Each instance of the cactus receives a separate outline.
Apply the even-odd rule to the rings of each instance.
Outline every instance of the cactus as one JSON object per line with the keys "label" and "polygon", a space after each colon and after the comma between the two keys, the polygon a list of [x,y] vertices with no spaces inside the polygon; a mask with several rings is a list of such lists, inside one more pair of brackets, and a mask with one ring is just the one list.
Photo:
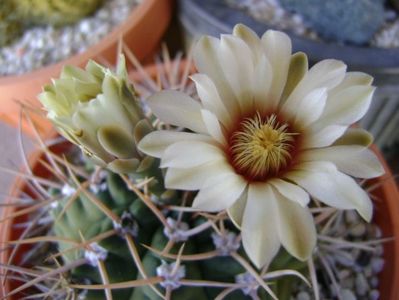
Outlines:
{"label": "cactus", "polygon": [[71,24],[92,13],[102,4],[103,0],[81,0],[77,1],[67,0],[2,0],[0,3],[0,47],[8,45],[10,43],[16,38],[22,34],[25,25],[44,25],[51,24],[57,26],[59,26]]}
{"label": "cactus", "polygon": [[[86,259],[84,264],[70,270],[68,281],[101,284],[102,280],[99,264],[104,265],[110,284],[143,279],[143,274],[139,272],[128,245],[127,238],[136,245],[147,278],[162,276],[166,278],[179,262],[179,254],[183,258],[177,271],[180,275],[155,286],[163,295],[169,287],[173,292],[173,299],[193,299],[204,300],[213,299],[224,289],[204,286],[193,287],[178,283],[179,279],[190,281],[208,281],[234,284],[237,276],[246,272],[246,268],[230,256],[230,251],[248,260],[239,242],[238,233],[233,224],[224,216],[219,219],[224,232],[218,233],[210,227],[210,220],[201,216],[177,213],[172,210],[164,209],[162,213],[171,228],[169,232],[158,218],[136,194],[130,190],[119,175],[109,172],[103,172],[99,181],[83,192],[79,192],[79,188],[67,184],[60,190],[53,190],[52,195],[59,200],[52,205],[51,214],[54,220],[52,228],[55,237],[61,239],[57,243],[58,252],[62,254],[63,265],[67,265],[82,259]],[[113,299],[150,300],[162,299],[148,284],[134,288],[116,289],[111,292]],[[103,290],[93,290],[80,295],[81,299],[107,299]],[[251,298],[238,290],[231,293],[232,299],[243,300]],[[190,255],[200,255],[212,252],[212,256],[185,261]],[[259,290],[259,299],[269,299],[266,292]],[[82,246],[82,242],[100,239],[105,234],[110,236]],[[169,242],[172,246],[165,256],[161,254]],[[111,213],[119,219],[119,223],[112,221]],[[114,234],[106,234],[114,230]],[[193,229],[195,233],[188,233]],[[287,267],[283,264],[278,267]]]}
{"label": "cactus", "polygon": [[[111,282],[133,280],[136,276],[137,271],[127,245],[119,229],[95,203],[90,201],[90,197],[93,197],[106,206],[109,211],[120,217],[121,223],[137,243],[148,243],[158,221],[152,215],[148,215],[148,210],[135,194],[127,190],[116,177],[118,175],[110,173],[102,176],[107,176],[106,183],[109,188],[94,192],[86,191],[87,195],[81,194],[71,203],[71,195],[66,195],[57,202],[51,213],[54,219],[53,229],[55,236],[72,241],[68,242],[62,241],[58,242],[58,248],[65,264],[81,259],[91,253],[89,249],[76,248],[76,244],[92,239],[106,232],[117,229],[118,233],[93,244],[94,256],[96,251],[104,251],[104,264]],[[101,283],[101,276],[93,262],[71,269],[71,280],[78,280],[83,278],[93,283]],[[126,289],[113,292],[113,296],[118,299],[126,299],[132,291]],[[93,294],[99,297],[101,293],[97,291],[86,294],[88,300]],[[62,195],[62,191],[55,191],[54,196]],[[73,190],[70,186],[66,186],[69,190]]]}
{"label": "cactus", "polygon": [[332,40],[340,42],[348,42],[356,44],[364,44],[370,41],[374,34],[382,25],[384,21],[384,5],[383,1],[377,0],[331,0],[327,1],[311,0],[305,0],[301,1],[295,0],[280,0],[282,6],[303,16],[305,21],[317,32],[324,38],[328,40]]}
{"label": "cactus", "polygon": [[25,22],[30,23],[43,25],[47,24],[51,24],[59,26],[73,23],[86,16],[94,12],[101,4],[104,0],[79,0],[75,1],[71,0],[10,0],[14,2],[18,13]]}
{"label": "cactus", "polygon": [[[47,211],[44,234],[32,239],[28,236],[22,243],[51,241],[56,249],[37,260],[42,264],[34,272],[21,268],[9,268],[14,272],[33,277],[20,287],[10,292],[8,296],[14,295],[20,290],[34,286],[44,294],[52,299],[118,299],[125,300],[194,299],[199,300],[222,299],[248,300],[291,299],[296,285],[302,282],[316,284],[316,271],[312,261],[325,253],[339,248],[341,253],[347,254],[336,237],[319,241],[320,249],[310,249],[316,251],[308,263],[300,256],[292,254],[292,247],[278,247],[270,262],[259,267],[242,241],[243,233],[242,221],[236,211],[224,210],[210,214],[191,207],[200,193],[189,190],[170,190],[171,178],[162,170],[164,161],[146,155],[140,147],[149,137],[172,128],[177,129],[166,140],[160,135],[145,147],[148,153],[159,153],[171,139],[192,138],[194,133],[179,131],[179,122],[169,125],[163,123],[148,112],[146,103],[151,103],[153,112],[159,108],[147,97],[159,89],[158,83],[167,88],[179,86],[189,94],[193,86],[187,83],[188,64],[181,80],[177,80],[179,64],[165,64],[164,69],[159,66],[155,81],[147,78],[134,87],[129,83],[123,57],[121,55],[115,72],[90,61],[84,70],[73,67],[65,67],[60,78],[53,81],[39,97],[59,132],[83,151],[83,156],[63,151],[61,158],[51,154],[46,147],[47,160],[40,161],[44,167],[54,173],[54,181],[33,179],[32,188],[39,195],[48,197],[46,201],[31,205],[29,220],[34,220]],[[317,222],[313,223],[316,232],[328,233],[343,216],[343,211],[318,204],[312,207]],[[352,139],[346,136],[339,141],[345,146],[345,140],[357,140],[356,147],[369,141],[369,136],[362,131],[353,128]],[[274,232],[283,231],[298,245],[304,238],[296,227],[292,235],[287,228],[273,228]],[[299,72],[293,72],[290,76],[304,77],[303,66],[308,64],[303,54],[293,55],[294,60],[302,59]],[[255,43],[254,37],[248,29],[241,33],[237,31],[250,43]],[[102,136],[102,131],[111,125],[119,128],[107,137]],[[192,114],[190,106],[196,107],[197,102],[182,107],[182,113]],[[289,84],[299,86],[298,80],[289,78]],[[294,221],[296,210],[292,211],[289,222]],[[203,132],[199,139],[209,141]],[[176,116],[176,111],[168,110],[169,115]],[[274,39],[278,39],[278,33],[270,33]],[[49,192],[41,184],[52,186]],[[34,248],[33,253],[39,255],[40,251]],[[289,208],[290,202],[281,202]],[[369,82],[368,77],[362,77],[363,81]],[[367,166],[375,167],[372,160]],[[174,101],[173,96],[164,101]],[[350,248],[357,246],[353,240]],[[216,197],[206,200],[219,201]],[[167,94],[175,96],[177,91]],[[254,230],[268,230],[260,227]]]}
{"label": "cactus", "polygon": [[22,33],[23,26],[18,17],[15,13],[15,8],[13,2],[6,0],[0,1],[0,47],[5,46],[10,43]]}

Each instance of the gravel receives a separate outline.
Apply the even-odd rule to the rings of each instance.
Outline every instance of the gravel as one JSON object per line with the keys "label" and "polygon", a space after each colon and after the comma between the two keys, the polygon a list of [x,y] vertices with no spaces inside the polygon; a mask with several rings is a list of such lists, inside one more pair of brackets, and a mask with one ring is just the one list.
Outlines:
{"label": "gravel", "polygon": [[[301,15],[289,12],[281,6],[279,0],[224,0],[231,6],[245,11],[258,21],[266,23],[279,30],[283,30],[291,32],[297,35],[305,37],[314,40],[321,40],[317,33],[311,27],[306,24]],[[387,9],[385,13],[385,23],[379,31],[377,32],[369,43],[369,46],[381,48],[394,48],[399,47],[399,14],[393,10]]]}
{"label": "gravel", "polygon": [[280,4],[278,0],[224,0],[231,6],[245,11],[258,21],[266,23],[279,30],[289,31],[297,35],[305,36],[311,39],[318,39],[317,33],[309,27],[305,25],[304,21],[301,15],[286,11]]}
{"label": "gravel", "polygon": [[380,31],[376,34],[371,42],[371,45],[376,47],[385,48],[394,48],[399,47],[399,20],[397,20],[386,23]]}
{"label": "gravel", "polygon": [[92,45],[98,42],[116,26],[126,19],[133,8],[144,0],[107,0],[103,6],[97,10],[95,14],[83,19],[73,25],[55,28],[54,26],[37,27],[33,27],[25,31],[21,38],[17,40],[9,46],[0,48],[0,76],[14,75],[21,74],[61,61],[75,54],[83,52]]}

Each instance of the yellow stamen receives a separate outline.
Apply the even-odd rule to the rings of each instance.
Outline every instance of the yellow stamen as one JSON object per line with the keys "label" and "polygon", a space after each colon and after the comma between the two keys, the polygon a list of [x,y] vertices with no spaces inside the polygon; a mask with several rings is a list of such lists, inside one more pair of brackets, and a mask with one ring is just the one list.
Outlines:
{"label": "yellow stamen", "polygon": [[267,176],[270,174],[276,174],[278,171],[287,166],[291,158],[289,150],[293,147],[294,136],[298,134],[287,132],[288,124],[280,124],[274,114],[263,120],[258,112],[253,118],[248,118],[243,121],[240,129],[231,136],[230,149],[235,167],[241,172],[252,178],[258,178]]}

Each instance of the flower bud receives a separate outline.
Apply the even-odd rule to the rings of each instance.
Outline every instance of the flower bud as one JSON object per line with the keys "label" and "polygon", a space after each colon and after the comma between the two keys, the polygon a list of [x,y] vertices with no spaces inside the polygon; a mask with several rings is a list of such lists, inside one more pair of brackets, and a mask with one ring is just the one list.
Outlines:
{"label": "flower bud", "polygon": [[128,81],[124,57],[120,55],[116,73],[99,65],[93,61],[89,61],[84,70],[73,66],[64,66],[60,78],[53,80],[52,84],[45,86],[42,93],[38,97],[48,112],[47,116],[53,123],[61,134],[73,143],[79,146],[85,154],[89,157],[98,165],[105,167],[117,173],[133,173],[139,166],[143,156],[137,151],[136,145],[143,136],[151,130],[151,125],[145,117],[140,105],[134,88]]}

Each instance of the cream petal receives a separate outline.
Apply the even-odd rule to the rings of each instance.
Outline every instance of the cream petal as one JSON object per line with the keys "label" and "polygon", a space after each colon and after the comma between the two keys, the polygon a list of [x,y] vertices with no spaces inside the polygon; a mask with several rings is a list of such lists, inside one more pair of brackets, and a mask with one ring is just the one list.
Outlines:
{"label": "cream petal", "polygon": [[232,120],[230,115],[223,102],[220,97],[215,85],[212,81],[207,75],[198,73],[191,76],[191,78],[194,82],[196,86],[197,92],[202,102],[204,108],[214,113],[217,117],[227,128],[231,126]]}
{"label": "cream petal", "polygon": [[372,151],[362,146],[352,145],[346,146],[333,146],[326,148],[308,150],[301,157],[302,160],[309,161],[329,161],[335,164],[338,169],[343,172],[352,176],[360,178],[370,178],[377,177],[384,174],[384,170],[378,159]]}
{"label": "cream petal", "polygon": [[122,173],[126,174],[130,173],[134,173],[137,169],[140,163],[139,159],[134,158],[132,159],[117,159],[111,162],[107,165],[107,168],[113,172],[118,173]]}
{"label": "cream petal", "polygon": [[367,86],[371,85],[373,81],[373,77],[365,73],[359,72],[347,72],[342,82],[334,88],[330,90],[329,95],[332,96],[341,91],[352,86],[358,85],[362,85]]}
{"label": "cream petal", "polygon": [[270,91],[273,78],[272,68],[269,61],[265,55],[260,57],[259,62],[255,65],[253,87],[253,94],[255,106],[260,112],[266,112],[270,110],[274,105],[269,103],[268,99]]}
{"label": "cream petal", "polygon": [[125,113],[118,104],[111,107],[103,95],[99,95],[97,98],[85,103],[79,103],[79,107],[73,115],[72,120],[73,128],[76,128],[82,132],[79,136],[75,136],[77,140],[92,152],[106,161],[112,160],[112,156],[103,149],[97,138],[97,132],[100,127],[110,125],[108,124],[113,124],[122,128],[127,132],[131,132],[132,125],[129,121]]}
{"label": "cream petal", "polygon": [[94,99],[93,99],[88,102],[79,102],[75,112],[72,117],[73,123],[76,127],[87,131],[92,135],[96,135],[97,128],[101,126],[107,126],[111,124],[119,126],[129,132],[133,132],[134,126],[133,122],[131,122],[127,113],[123,106],[115,100],[113,102],[106,98],[101,94]]}
{"label": "cream petal", "polygon": [[371,145],[373,141],[373,136],[367,131],[363,129],[359,128],[348,128],[346,132],[337,140],[332,144],[333,146],[344,145],[358,145],[362,146],[367,147]]}
{"label": "cream petal", "polygon": [[230,207],[229,207],[227,211],[230,218],[233,223],[236,227],[240,229],[241,227],[243,217],[247,201],[248,193],[246,189],[241,195],[239,199]]}
{"label": "cream petal", "polygon": [[251,51],[253,55],[253,61],[257,64],[260,58],[263,54],[263,50],[261,46],[260,40],[258,36],[253,30],[246,26],[242,24],[238,24],[234,26],[233,31],[233,35],[238,37],[244,41],[251,50]]}
{"label": "cream petal", "polygon": [[252,87],[254,71],[254,65],[250,48],[240,39],[231,35],[222,35],[221,38],[219,53],[219,60],[225,76],[235,95],[241,108],[241,112],[246,112],[252,108]]}
{"label": "cream petal", "polygon": [[305,53],[301,52],[297,52],[291,56],[288,74],[287,79],[281,99],[279,105],[281,107],[292,92],[308,71],[309,66],[307,57]]}
{"label": "cream petal", "polygon": [[202,120],[201,111],[201,104],[182,92],[170,90],[165,90],[150,96],[147,100],[149,106],[154,114],[162,121],[168,124],[184,127],[196,132],[204,133],[207,132],[205,125]]}
{"label": "cream petal", "polygon": [[166,149],[171,145],[177,142],[188,141],[198,141],[203,142],[212,143],[213,139],[206,135],[194,133],[159,130],[150,133],[144,136],[140,141],[138,145],[138,149],[144,153],[148,155],[160,158],[163,154]]}
{"label": "cream petal", "polygon": [[208,36],[204,36],[198,40],[194,49],[193,54],[195,64],[199,72],[205,74],[211,78],[217,88],[220,97],[224,104],[229,110],[232,116],[236,116],[239,112],[239,108],[238,101],[235,96],[232,89],[228,83],[220,65],[219,58],[220,45],[220,41],[216,38]]}
{"label": "cream petal", "polygon": [[312,91],[301,100],[295,107],[289,106],[284,105],[282,109],[283,112],[291,116],[294,116],[294,125],[303,128],[307,127],[314,122],[319,119],[323,112],[326,102],[327,96],[327,92],[326,88],[320,88]]}
{"label": "cream petal", "polygon": [[118,78],[113,75],[109,73],[106,73],[104,77],[102,84],[102,92],[107,100],[112,105],[118,105],[121,100],[120,92],[121,88],[120,80],[118,80]]}
{"label": "cream petal", "polygon": [[205,182],[203,186],[194,199],[192,206],[195,208],[205,211],[215,212],[219,211],[224,210],[232,206],[237,199],[239,199],[241,195],[244,191],[247,185],[247,183],[244,179],[237,175],[233,173],[228,173],[230,174],[225,174],[216,178],[210,178]]}
{"label": "cream petal", "polygon": [[318,123],[321,123],[320,127],[332,124],[349,125],[357,121],[364,116],[370,106],[375,87],[371,86],[360,85],[356,86],[352,86],[338,92],[333,96],[329,96],[324,112]]}
{"label": "cream petal", "polygon": [[60,77],[62,79],[71,79],[75,78],[75,80],[78,80],[84,82],[92,82],[96,83],[97,82],[94,76],[91,74],[78,67],[70,65],[65,65],[67,66],[64,66],[61,72]]}
{"label": "cream petal", "polygon": [[306,189],[311,195],[328,205],[340,209],[356,209],[359,213],[366,221],[370,221],[372,214],[372,202],[367,194],[352,178],[338,171],[332,172],[320,172],[316,169],[308,170],[293,171],[286,174],[287,178],[295,182]]}
{"label": "cream petal", "polygon": [[207,129],[209,134],[218,142],[223,146],[227,146],[227,142],[225,137],[222,131],[222,129],[218,120],[216,116],[211,112],[207,110],[203,109],[204,110],[201,110],[203,121]]}
{"label": "cream petal", "polygon": [[275,195],[270,186],[266,184],[250,184],[249,186],[247,202],[242,220],[242,225],[241,229],[243,246],[247,254],[253,263],[259,268],[269,264],[278,252],[280,247],[280,242],[278,232],[278,207],[276,201]]}
{"label": "cream petal", "polygon": [[284,105],[286,107],[296,107],[298,100],[300,101],[302,99],[312,91],[312,90],[324,87],[328,90],[332,89],[340,83],[344,78],[346,69],[346,65],[340,61],[331,59],[327,59],[320,62],[314,65],[305,75],[302,79],[297,85],[286,101]]}
{"label": "cream petal", "polygon": [[262,46],[271,65],[273,73],[273,77],[270,91],[267,99],[271,107],[273,108],[277,107],[283,91],[284,87],[286,83],[289,66],[291,57],[292,47],[291,41],[289,37],[285,33],[277,31],[271,30],[267,30],[264,34],[261,39]]}
{"label": "cream petal", "polygon": [[111,125],[100,127],[97,132],[97,137],[98,141],[103,148],[109,153],[114,156],[120,159],[127,159],[138,156],[133,135],[128,132],[119,126]]}
{"label": "cream petal", "polygon": [[[332,59],[328,59],[321,61],[316,64],[311,68],[307,74],[307,80],[310,80],[307,83],[313,86],[313,88],[318,87],[325,87],[330,90],[335,87],[342,82],[346,74],[346,70],[347,66],[341,61]],[[316,80],[313,83],[312,80]]]}
{"label": "cream petal", "polygon": [[337,171],[334,175],[334,179],[336,182],[337,189],[340,188],[342,189],[342,193],[344,193],[346,198],[352,203],[354,209],[356,209],[363,219],[370,223],[373,211],[373,205],[371,200],[368,194],[358,185],[354,179],[347,175]]}
{"label": "cream petal", "polygon": [[189,168],[197,166],[205,163],[210,162],[221,160],[225,160],[225,156],[222,150],[216,146],[205,142],[195,141],[181,141],[183,142],[178,142],[171,145],[166,149],[161,158],[161,167],[163,168],[167,167],[178,168]]}
{"label": "cream petal", "polygon": [[328,126],[322,129],[317,132],[312,133],[312,132],[306,134],[304,138],[303,147],[304,149],[325,147],[329,146],[333,143],[339,138],[343,135],[347,128],[347,126],[333,125]]}
{"label": "cream petal", "polygon": [[294,167],[294,170],[308,170],[312,171],[321,172],[333,173],[337,170],[336,166],[332,163],[327,161],[304,161]]}
{"label": "cream petal", "polygon": [[234,173],[230,166],[223,161],[218,161],[200,165],[195,167],[183,169],[169,168],[166,173],[165,180],[165,186],[170,189],[189,190],[198,190],[202,188],[207,180],[212,176],[215,178],[228,174]]}
{"label": "cream petal", "polygon": [[279,193],[275,192],[277,207],[278,205],[278,226],[277,226],[280,242],[289,253],[298,259],[304,261],[310,258],[316,245],[317,237],[316,229],[312,215],[307,207],[303,207],[297,203],[289,200]]}
{"label": "cream petal", "polygon": [[[330,206],[335,207],[339,209],[351,209],[352,207],[351,203],[344,198],[336,188],[335,184],[331,181],[330,174],[325,172],[321,172],[304,170],[298,170],[289,172],[284,176],[293,181],[304,188],[314,197]],[[338,188],[342,190],[342,187]]]}
{"label": "cream petal", "polygon": [[287,182],[287,181],[276,178],[276,179],[269,180],[268,183],[272,185],[278,192],[288,199],[299,204],[303,207],[306,207],[310,200],[309,194],[300,187],[297,185]]}

